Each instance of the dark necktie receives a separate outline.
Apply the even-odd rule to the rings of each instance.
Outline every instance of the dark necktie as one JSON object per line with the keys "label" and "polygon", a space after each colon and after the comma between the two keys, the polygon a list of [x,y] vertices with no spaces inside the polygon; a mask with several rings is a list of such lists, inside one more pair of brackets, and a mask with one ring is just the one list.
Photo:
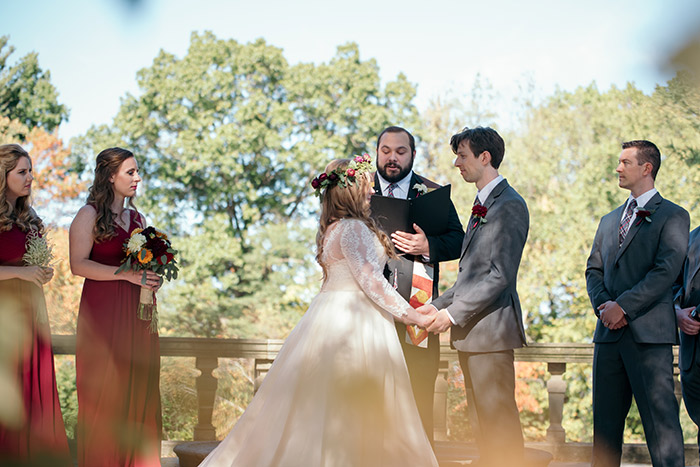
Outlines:
{"label": "dark necktie", "polygon": [[624,215],[620,224],[619,231],[619,245],[621,246],[629,230],[632,216],[636,207],[637,207],[637,203],[635,199],[634,199],[629,202]]}
{"label": "dark necktie", "polygon": [[[476,217],[472,214],[470,218],[469,223],[467,227],[467,233],[471,231],[476,225],[477,221]],[[478,195],[477,195],[474,200],[473,207],[477,206],[481,206],[482,204],[479,199]]]}

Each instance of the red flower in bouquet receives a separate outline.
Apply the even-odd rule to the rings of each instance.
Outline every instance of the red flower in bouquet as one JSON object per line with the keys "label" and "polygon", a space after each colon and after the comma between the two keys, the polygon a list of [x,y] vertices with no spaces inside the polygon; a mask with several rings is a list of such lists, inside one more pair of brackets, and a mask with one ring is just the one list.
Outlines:
{"label": "red flower in bouquet", "polygon": [[[124,245],[125,257],[115,274],[128,270],[143,271],[142,284],[146,284],[146,271],[152,271],[166,280],[176,279],[178,274],[178,267],[175,258],[177,250],[173,249],[167,235],[151,226],[142,229],[138,228],[133,230]],[[139,318],[152,321],[150,328],[153,333],[157,330],[157,312],[155,300],[155,292],[142,287],[139,307],[137,311]]]}

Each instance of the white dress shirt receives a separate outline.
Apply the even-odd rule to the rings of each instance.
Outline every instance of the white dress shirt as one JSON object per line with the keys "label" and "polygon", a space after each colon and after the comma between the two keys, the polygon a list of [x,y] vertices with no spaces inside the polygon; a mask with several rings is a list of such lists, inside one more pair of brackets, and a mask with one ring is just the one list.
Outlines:
{"label": "white dress shirt", "polygon": [[[394,182],[398,185],[393,189],[393,196],[396,198],[407,199],[410,188],[410,183],[413,173],[411,170],[404,178],[397,182]],[[388,188],[391,183],[382,177],[378,171],[377,173],[377,177],[379,181],[382,195],[384,196],[388,196]]]}
{"label": "white dress shirt", "polygon": [[[636,199],[638,209],[643,209],[653,196],[658,192],[655,187],[651,189],[638,197]],[[631,200],[635,199],[631,194],[625,205],[625,207],[622,211],[622,215],[620,219],[620,224],[624,216],[628,206]],[[630,227],[632,226],[635,220],[637,215],[635,210],[630,220]]]}

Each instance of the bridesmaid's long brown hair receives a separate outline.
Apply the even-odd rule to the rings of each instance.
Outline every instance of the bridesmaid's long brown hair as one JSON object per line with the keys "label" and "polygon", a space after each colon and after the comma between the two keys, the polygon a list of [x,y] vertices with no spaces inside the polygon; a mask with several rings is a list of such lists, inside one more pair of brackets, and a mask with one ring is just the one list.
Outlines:
{"label": "bridesmaid's long brown hair", "polygon": [[[107,240],[116,236],[114,215],[111,210],[111,205],[114,200],[114,193],[112,184],[109,179],[117,173],[118,169],[125,160],[135,157],[132,152],[122,148],[116,147],[103,150],[99,153],[96,159],[93,184],[89,189],[87,204],[91,205],[97,210],[97,215],[94,230],[94,238],[97,243]],[[139,212],[133,202],[132,198],[128,198],[128,206]]]}
{"label": "bridesmaid's long brown hair", "polygon": [[18,197],[13,207],[7,199],[7,177],[8,173],[16,168],[20,158],[24,157],[28,158],[31,168],[32,164],[29,154],[22,147],[17,144],[5,144],[0,146],[0,232],[9,231],[15,223],[24,233],[32,229],[43,233],[44,227],[42,222],[31,207],[30,198],[29,196]]}
{"label": "bridesmaid's long brown hair", "polygon": [[[378,228],[375,222],[370,216],[370,208],[366,200],[367,187],[372,182],[365,173],[356,178],[356,182],[344,188],[338,185],[329,185],[322,194],[321,203],[321,212],[316,240],[317,246],[316,260],[323,270],[323,281],[327,276],[327,267],[322,260],[324,239],[329,226],[338,220],[344,218],[361,220],[373,232],[377,235],[388,256],[393,258],[397,257],[393,245],[386,234]],[[334,170],[345,170],[350,162],[350,159],[337,159],[330,162],[324,171],[328,174]]]}

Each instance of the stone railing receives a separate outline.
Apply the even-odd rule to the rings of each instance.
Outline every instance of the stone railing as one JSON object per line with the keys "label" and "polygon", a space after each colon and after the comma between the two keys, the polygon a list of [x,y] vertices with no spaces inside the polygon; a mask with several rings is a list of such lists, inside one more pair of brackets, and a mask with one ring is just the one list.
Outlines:
{"label": "stone railing", "polygon": [[[202,374],[195,380],[198,402],[198,421],[193,434],[194,440],[208,441],[216,439],[215,429],[211,422],[218,380],[211,374],[218,366],[218,358],[235,358],[254,359],[255,385],[256,389],[272,363],[284,341],[280,340],[248,339],[225,339],[160,337],[161,357],[196,357],[196,367]],[[556,453],[566,446],[566,434],[562,424],[563,413],[566,391],[566,383],[563,378],[569,363],[592,364],[593,344],[568,344],[532,344],[527,347],[515,350],[515,360],[521,362],[539,362],[546,363],[549,376],[547,387],[549,407],[549,425],[547,429],[547,442]],[[441,349],[440,373],[436,382],[435,402],[435,440],[447,440],[447,376],[450,365],[457,360],[457,352],[444,343]],[[75,355],[75,336],[53,335],[54,354]],[[677,373],[677,349],[673,348],[676,356],[674,365]],[[680,388],[677,380],[677,393],[680,399]]]}

